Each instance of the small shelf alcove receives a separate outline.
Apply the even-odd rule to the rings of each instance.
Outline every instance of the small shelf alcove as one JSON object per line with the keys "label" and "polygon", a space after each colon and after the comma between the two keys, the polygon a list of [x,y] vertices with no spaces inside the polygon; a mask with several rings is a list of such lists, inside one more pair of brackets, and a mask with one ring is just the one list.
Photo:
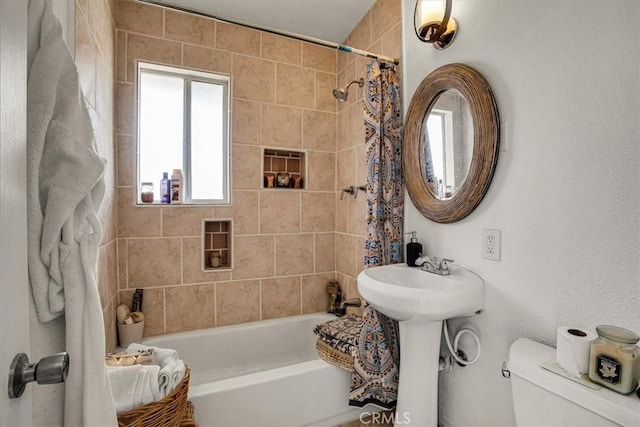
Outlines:
{"label": "small shelf alcove", "polygon": [[263,153],[263,188],[284,189],[291,189],[302,190],[306,188],[306,153],[302,151],[284,149],[268,148],[264,148]]}
{"label": "small shelf alcove", "polygon": [[204,271],[215,271],[232,268],[232,221],[229,219],[206,219],[203,223],[203,267]]}

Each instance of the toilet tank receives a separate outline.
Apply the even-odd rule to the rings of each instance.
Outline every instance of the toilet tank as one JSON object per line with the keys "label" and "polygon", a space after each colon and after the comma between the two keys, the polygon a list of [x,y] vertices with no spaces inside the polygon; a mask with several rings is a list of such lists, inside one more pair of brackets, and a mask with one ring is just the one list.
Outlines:
{"label": "toilet tank", "polygon": [[555,358],[555,349],[522,337],[512,344],[509,355],[508,368],[511,373],[511,378],[513,405],[517,426],[568,426],[584,427],[591,426],[619,426],[640,427],[640,401],[635,393],[623,395],[603,387],[598,390],[593,390],[542,368],[542,364]]}

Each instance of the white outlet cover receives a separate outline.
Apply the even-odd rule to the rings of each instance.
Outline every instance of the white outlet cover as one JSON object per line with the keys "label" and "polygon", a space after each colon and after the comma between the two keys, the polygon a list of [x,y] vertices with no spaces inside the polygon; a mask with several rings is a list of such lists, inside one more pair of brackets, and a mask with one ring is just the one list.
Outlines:
{"label": "white outlet cover", "polygon": [[482,250],[483,259],[487,259],[497,261],[501,261],[501,230],[493,229],[483,229]]}
{"label": "white outlet cover", "polygon": [[508,147],[508,145],[509,139],[508,141],[509,122],[500,122],[500,133],[501,137],[500,146],[499,152],[506,152]]}

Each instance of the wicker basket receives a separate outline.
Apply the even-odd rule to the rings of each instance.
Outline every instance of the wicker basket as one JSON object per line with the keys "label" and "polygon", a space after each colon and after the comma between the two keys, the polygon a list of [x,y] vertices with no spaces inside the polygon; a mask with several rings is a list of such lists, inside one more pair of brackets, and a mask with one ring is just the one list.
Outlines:
{"label": "wicker basket", "polygon": [[118,417],[118,427],[177,427],[198,426],[193,419],[193,405],[187,399],[189,387],[190,371],[187,367],[184,377],[177,387],[165,398],[119,414]]}
{"label": "wicker basket", "polygon": [[333,365],[341,368],[348,371],[353,371],[354,367],[354,357],[351,355],[342,352],[334,348],[320,339],[317,339],[316,345],[316,349],[319,356],[324,360],[329,363]]}

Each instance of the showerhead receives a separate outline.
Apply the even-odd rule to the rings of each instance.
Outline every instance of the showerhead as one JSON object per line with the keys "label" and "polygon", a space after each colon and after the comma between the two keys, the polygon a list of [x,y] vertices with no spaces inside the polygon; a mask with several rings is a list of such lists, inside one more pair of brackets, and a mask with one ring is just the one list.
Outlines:
{"label": "showerhead", "polygon": [[349,83],[344,87],[335,89],[333,91],[333,95],[338,101],[343,102],[347,100],[348,96],[348,90],[351,85],[355,83],[357,83],[359,87],[363,87],[364,83],[364,79],[360,78],[359,80],[354,80]]}
{"label": "showerhead", "polygon": [[333,95],[338,101],[343,102],[347,100],[348,94],[346,87],[344,88],[337,88],[333,90]]}

